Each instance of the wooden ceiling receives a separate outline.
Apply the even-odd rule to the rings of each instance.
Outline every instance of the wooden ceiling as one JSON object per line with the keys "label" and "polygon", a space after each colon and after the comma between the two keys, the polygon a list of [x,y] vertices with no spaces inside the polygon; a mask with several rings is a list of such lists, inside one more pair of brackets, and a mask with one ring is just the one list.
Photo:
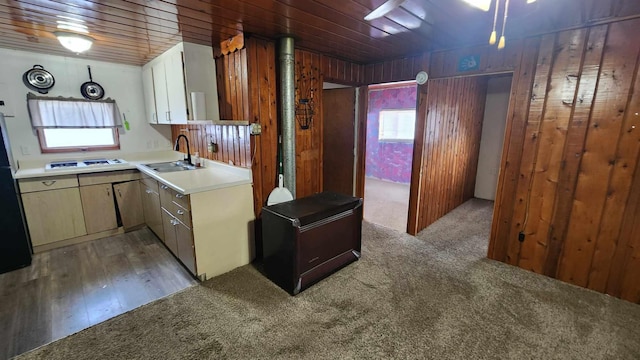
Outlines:
{"label": "wooden ceiling", "polygon": [[[58,20],[73,18],[83,20],[95,41],[91,51],[77,56],[107,61],[139,65],[145,63],[178,42],[183,41],[215,45],[239,33],[252,34],[274,39],[284,34],[292,34],[296,39],[296,46],[360,63],[369,63],[424,51],[486,42],[491,29],[493,11],[485,12],[473,8],[458,0],[406,0],[401,6],[384,17],[368,22],[363,17],[386,0],[102,0],[0,0],[0,47],[18,49],[67,56],[76,56],[60,46],[53,34]],[[526,0],[512,0],[508,27],[513,26],[518,35],[546,27],[550,19],[564,17],[563,12],[572,8],[565,4],[606,2],[610,5],[636,0],[538,0],[535,4],[525,5]],[[581,18],[590,18],[590,14],[582,14]]]}

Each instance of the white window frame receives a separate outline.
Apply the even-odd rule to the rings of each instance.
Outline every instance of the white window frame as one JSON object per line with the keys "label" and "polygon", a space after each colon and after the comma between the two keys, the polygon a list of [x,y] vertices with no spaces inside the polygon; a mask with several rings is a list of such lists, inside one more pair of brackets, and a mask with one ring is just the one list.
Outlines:
{"label": "white window frame", "polygon": [[[119,133],[117,127],[108,127],[104,128],[36,128],[42,153],[76,152],[87,151],[95,151],[116,150],[120,150]],[[47,131],[52,130],[58,133],[67,131],[69,134],[66,136],[73,136],[75,140],[79,131],[87,130],[88,131],[103,131],[112,133],[113,142],[108,144],[102,143],[98,144],[89,142],[85,143],[77,143],[73,146],[52,146],[47,143]],[[89,139],[88,137],[84,137],[84,139]]]}
{"label": "white window frame", "polygon": [[[394,142],[411,143],[414,141],[415,133],[416,109],[386,109],[379,112],[378,142]],[[408,124],[399,124],[400,121],[410,122],[409,131],[402,133],[400,132],[402,126],[408,126]],[[391,120],[396,122],[395,126],[388,124]]]}

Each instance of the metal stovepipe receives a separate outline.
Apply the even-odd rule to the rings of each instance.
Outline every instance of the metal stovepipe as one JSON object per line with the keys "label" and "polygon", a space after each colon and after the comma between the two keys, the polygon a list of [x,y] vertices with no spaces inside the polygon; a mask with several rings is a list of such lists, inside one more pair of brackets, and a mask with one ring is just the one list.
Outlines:
{"label": "metal stovepipe", "polygon": [[281,112],[282,136],[284,175],[284,186],[290,190],[294,198],[296,197],[296,174],[295,127],[295,69],[294,46],[294,39],[291,37],[281,37],[279,43],[280,77],[281,101]]}

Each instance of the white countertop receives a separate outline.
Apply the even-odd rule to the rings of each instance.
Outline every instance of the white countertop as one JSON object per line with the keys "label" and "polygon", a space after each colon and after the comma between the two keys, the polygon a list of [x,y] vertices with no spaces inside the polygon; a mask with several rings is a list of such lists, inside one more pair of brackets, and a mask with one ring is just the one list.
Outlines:
{"label": "white countertop", "polygon": [[15,173],[13,178],[20,179],[62,176],[62,175],[81,174],[132,169],[137,169],[144,174],[159,181],[185,195],[222,188],[252,183],[252,174],[250,169],[228,165],[217,161],[205,160],[205,167],[193,170],[159,173],[143,166],[145,164],[182,160],[184,154],[173,151],[163,151],[159,152],[139,153],[117,156],[127,161],[127,164],[102,165],[80,168],[67,168],[45,171],[46,162],[40,161],[23,162]]}

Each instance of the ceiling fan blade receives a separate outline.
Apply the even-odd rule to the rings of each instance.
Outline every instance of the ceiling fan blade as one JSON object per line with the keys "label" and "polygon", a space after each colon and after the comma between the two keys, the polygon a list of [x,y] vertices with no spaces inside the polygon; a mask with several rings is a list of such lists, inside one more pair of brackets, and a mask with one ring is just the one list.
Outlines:
{"label": "ceiling fan blade", "polygon": [[388,0],[380,6],[374,10],[366,16],[365,16],[364,20],[369,21],[379,18],[384,16],[398,7],[406,0]]}

